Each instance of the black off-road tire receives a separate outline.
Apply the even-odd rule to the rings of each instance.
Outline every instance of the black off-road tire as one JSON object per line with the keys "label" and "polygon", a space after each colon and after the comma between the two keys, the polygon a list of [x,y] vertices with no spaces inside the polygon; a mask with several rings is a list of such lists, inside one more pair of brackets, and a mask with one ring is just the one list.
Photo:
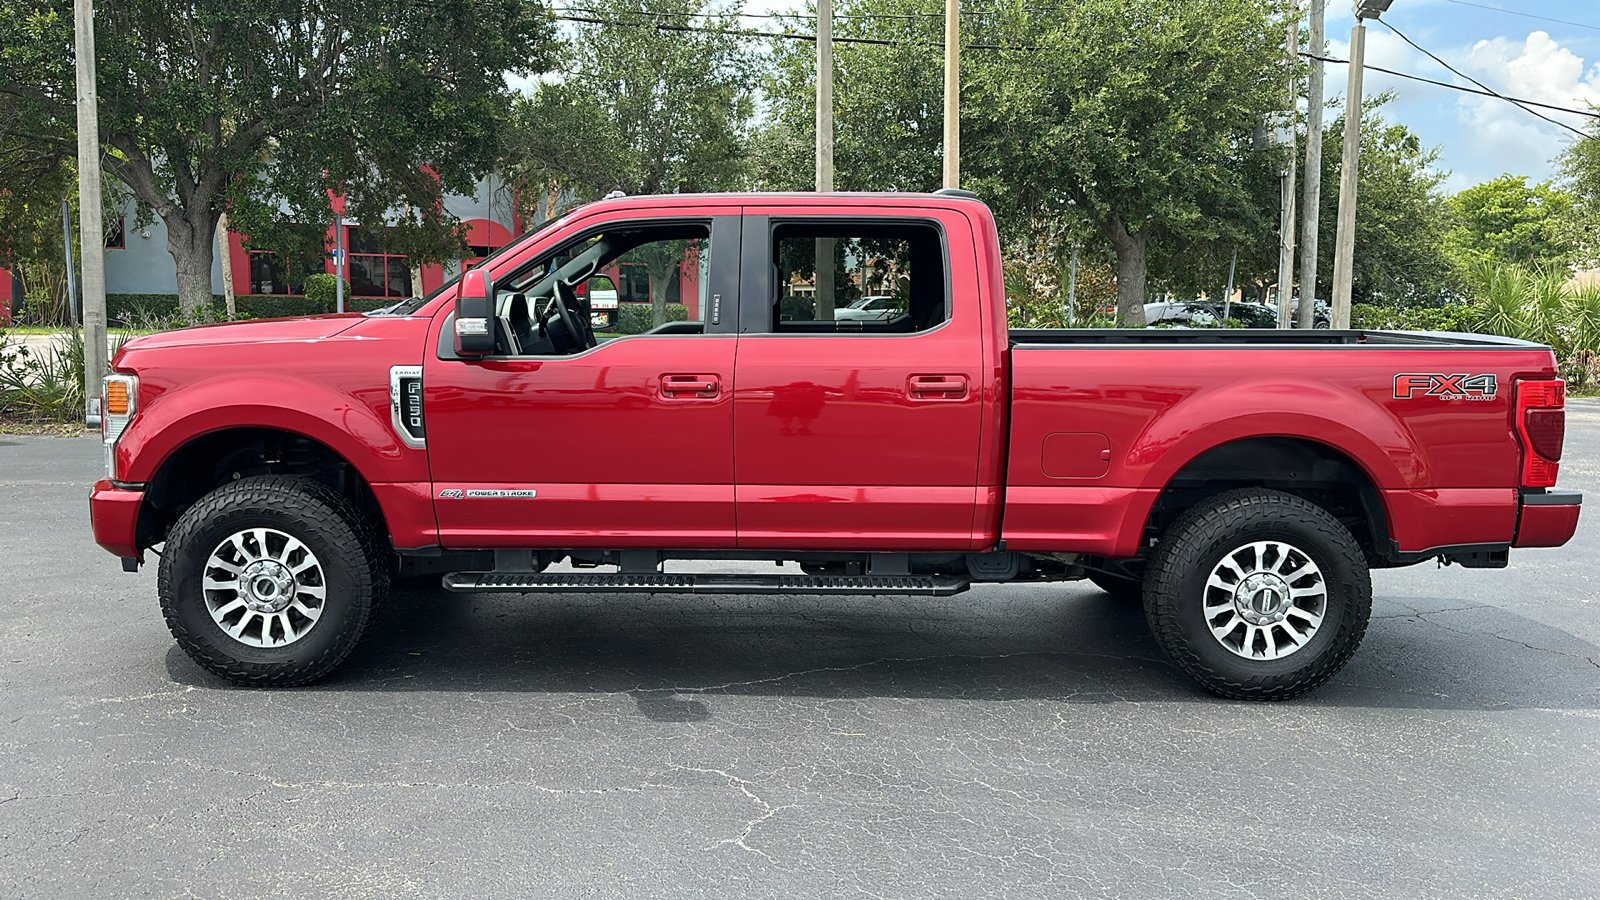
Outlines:
{"label": "black off-road tire", "polygon": [[[274,475],[244,478],[222,486],[201,498],[180,517],[168,536],[159,566],[158,591],[166,624],[182,649],[200,666],[238,685],[288,687],[310,684],[334,672],[361,640],[382,597],[389,589],[389,564],[375,529],[353,504],[325,485],[305,477]],[[235,639],[220,627],[209,612],[201,583],[206,562],[219,543],[241,530],[256,527],[269,528],[293,536],[317,556],[327,581],[321,617],[299,639],[280,647],[255,647]]]}
{"label": "black off-road tire", "polygon": [[[1182,515],[1157,545],[1145,583],[1144,606],[1154,637],[1173,660],[1208,691],[1229,699],[1284,700],[1299,696],[1326,682],[1352,658],[1365,632],[1372,611],[1371,581],[1365,554],[1347,529],[1327,511],[1303,498],[1267,489],[1241,489],[1217,495]],[[1320,568],[1327,588],[1323,622],[1300,649],[1275,660],[1246,659],[1225,648],[1207,626],[1202,606],[1205,582],[1224,555],[1251,542],[1282,541],[1299,549]]]}

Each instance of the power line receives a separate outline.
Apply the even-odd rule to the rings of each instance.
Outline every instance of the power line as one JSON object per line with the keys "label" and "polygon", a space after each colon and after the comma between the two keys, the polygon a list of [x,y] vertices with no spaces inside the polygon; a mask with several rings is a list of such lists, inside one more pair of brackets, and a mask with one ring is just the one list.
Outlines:
{"label": "power line", "polygon": [[[777,32],[746,29],[720,29],[664,22],[631,22],[582,16],[558,15],[552,17],[559,21],[620,27],[651,28],[662,31],[702,33],[745,38],[772,38],[815,43],[816,36],[797,32]],[[879,46],[902,46],[943,47],[942,41],[913,41],[861,38],[836,37],[831,38],[834,44],[855,44]],[[1037,52],[1051,49],[1037,46],[968,43],[962,46],[966,49]]]}
{"label": "power line", "polygon": [[1509,15],[1573,26],[1590,30],[1600,31],[1600,26],[1592,25],[1549,17],[1472,2],[1468,0],[1447,0],[1452,3],[1501,13]]}
{"label": "power line", "polygon": [[1532,104],[1502,95],[1473,77],[1458,70],[1436,55],[1417,44],[1393,25],[1379,18],[1378,21],[1416,50],[1426,55],[1445,68],[1458,76],[1466,79],[1481,88],[1490,95],[1498,98],[1517,106],[1535,117],[1570,131],[1581,138],[1586,138],[1590,136],[1578,129],[1537,112],[1531,108]]}
{"label": "power line", "polygon": [[[1473,94],[1505,100],[1531,114],[1585,138],[1590,136],[1566,124],[1542,115],[1528,107],[1537,107],[1599,120],[1600,113],[1564,107],[1506,96],[1460,72],[1416,44],[1384,21],[1398,36],[1454,73],[1477,84],[1480,90],[1368,64],[1365,68],[1397,77]],[[630,22],[591,16],[557,15],[555,19],[569,22],[629,28],[649,28],[662,31],[714,34],[738,38],[765,38],[816,42],[816,36],[799,32],[715,28],[665,22]],[[891,47],[912,46],[935,48],[944,46],[941,41],[912,41],[834,36],[833,43]],[[1050,48],[1024,45],[964,44],[966,49],[1024,52],[1054,52]],[[1348,66],[1348,60],[1325,56],[1318,56],[1302,51],[1300,56]],[[664,18],[671,14],[632,13],[638,15]],[[567,12],[578,11],[570,7]]]}
{"label": "power line", "polygon": [[[1393,76],[1475,95],[1494,97],[1517,103],[1590,118],[1600,119],[1600,113],[1553,105],[1536,101],[1510,97],[1487,90],[1477,89],[1402,72],[1368,64],[1364,68]],[[1349,60],[1328,56],[1319,56],[1303,51],[1299,55],[1306,58],[1319,60],[1324,62],[1345,65],[1349,64]]]}

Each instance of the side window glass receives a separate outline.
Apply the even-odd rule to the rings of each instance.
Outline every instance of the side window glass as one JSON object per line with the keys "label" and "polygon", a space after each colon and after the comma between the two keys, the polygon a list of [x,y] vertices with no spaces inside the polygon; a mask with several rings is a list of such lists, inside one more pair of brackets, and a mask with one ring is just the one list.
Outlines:
{"label": "side window glass", "polygon": [[515,276],[497,285],[500,353],[511,356],[566,355],[581,352],[606,341],[639,334],[670,335],[703,335],[704,290],[710,259],[710,225],[677,223],[651,226],[629,223],[573,241],[523,267]]}
{"label": "side window glass", "polygon": [[772,310],[773,331],[781,333],[875,334],[908,334],[932,329],[948,319],[946,270],[940,233],[930,225],[896,223],[876,224],[794,223],[774,227],[772,257],[775,269],[776,293]]}

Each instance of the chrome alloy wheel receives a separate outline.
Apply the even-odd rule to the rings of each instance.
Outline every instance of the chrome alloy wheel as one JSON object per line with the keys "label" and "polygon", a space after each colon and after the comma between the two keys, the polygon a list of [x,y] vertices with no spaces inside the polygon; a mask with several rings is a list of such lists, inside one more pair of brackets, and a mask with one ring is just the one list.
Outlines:
{"label": "chrome alloy wheel", "polygon": [[1211,572],[1204,586],[1203,613],[1209,632],[1226,650],[1246,659],[1268,661],[1282,659],[1302,649],[1316,634],[1327,611],[1327,583],[1320,569],[1308,555],[1292,545],[1279,541],[1254,541],[1225,554]]}
{"label": "chrome alloy wheel", "polygon": [[305,544],[285,532],[260,527],[239,531],[221,542],[207,559],[201,578],[206,606],[214,622],[233,639],[255,648],[275,648],[292,644],[308,634],[323,613],[326,596],[326,577],[321,563]]}

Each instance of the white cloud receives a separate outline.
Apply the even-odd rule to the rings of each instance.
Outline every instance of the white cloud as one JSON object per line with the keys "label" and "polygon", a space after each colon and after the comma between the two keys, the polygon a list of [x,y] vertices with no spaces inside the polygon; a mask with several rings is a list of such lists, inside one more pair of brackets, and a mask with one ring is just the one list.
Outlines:
{"label": "white cloud", "polygon": [[[1501,37],[1477,42],[1457,65],[1500,93],[1529,100],[1580,109],[1600,104],[1600,66],[1585,68],[1585,61],[1542,31],[1534,31],[1522,42]],[[1457,103],[1463,143],[1488,177],[1504,172],[1526,175],[1540,181],[1553,173],[1552,160],[1572,139],[1572,133],[1535,117],[1505,101],[1487,97],[1464,95]],[[1539,109],[1541,114],[1581,129],[1585,123],[1584,117]]]}

